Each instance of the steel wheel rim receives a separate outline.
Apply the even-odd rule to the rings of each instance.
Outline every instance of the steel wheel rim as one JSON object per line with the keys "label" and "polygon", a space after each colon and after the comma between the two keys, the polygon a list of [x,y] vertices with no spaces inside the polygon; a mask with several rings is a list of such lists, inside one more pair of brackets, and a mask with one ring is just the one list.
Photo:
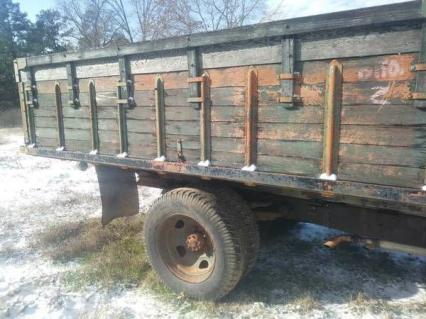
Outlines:
{"label": "steel wheel rim", "polygon": [[200,283],[208,279],[214,270],[215,262],[215,256],[214,249],[211,238],[204,228],[196,220],[184,215],[177,214],[168,218],[161,224],[157,233],[157,241],[159,245],[159,253],[163,262],[174,276],[184,281],[191,283]]}

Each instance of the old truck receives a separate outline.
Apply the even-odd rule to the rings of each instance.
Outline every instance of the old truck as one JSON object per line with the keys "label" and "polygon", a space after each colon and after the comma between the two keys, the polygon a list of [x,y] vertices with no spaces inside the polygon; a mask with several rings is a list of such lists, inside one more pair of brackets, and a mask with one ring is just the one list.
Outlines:
{"label": "old truck", "polygon": [[346,236],[331,241],[331,246],[343,241],[358,240],[375,247],[385,247],[418,253],[426,252],[426,188],[425,184],[426,134],[426,1],[413,1],[403,3],[246,26],[237,28],[92,50],[61,53],[16,59],[15,65],[25,136],[24,151],[31,155],[95,164],[100,188],[104,224],[117,217],[134,215],[139,212],[137,184],[163,188],[163,195],[153,203],[145,219],[144,240],[152,265],[166,285],[191,297],[216,300],[229,293],[254,265],[259,245],[257,221],[282,217],[330,226],[358,237]]}

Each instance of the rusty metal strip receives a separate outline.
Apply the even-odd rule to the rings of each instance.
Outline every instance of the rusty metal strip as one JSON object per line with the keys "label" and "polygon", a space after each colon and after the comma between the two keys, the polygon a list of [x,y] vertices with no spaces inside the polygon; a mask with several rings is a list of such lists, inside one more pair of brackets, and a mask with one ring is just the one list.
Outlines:
{"label": "rusty metal strip", "polygon": [[91,125],[91,135],[92,149],[91,154],[97,154],[99,149],[99,145],[98,124],[97,108],[96,95],[96,89],[95,84],[93,80],[91,80],[88,85],[89,97],[89,117]]}
{"label": "rusty metal strip", "polygon": [[[188,70],[188,78],[189,76],[188,82],[189,86],[188,91],[188,102],[192,105],[194,109],[198,110],[202,107],[201,105],[202,101],[198,100],[201,92],[201,83],[198,79],[201,71],[200,62],[200,56],[197,48],[191,48],[187,50]],[[197,79],[196,81],[189,81],[194,78]],[[196,99],[193,98],[198,98]]]}
{"label": "rusty metal strip", "polygon": [[68,103],[71,107],[77,108],[80,106],[79,95],[78,83],[76,77],[75,64],[72,62],[66,64],[67,77],[68,91],[69,100]]}
{"label": "rusty metal strip", "polygon": [[258,81],[257,70],[254,68],[249,68],[248,74],[246,92],[245,117],[245,165],[244,170],[250,170],[252,171],[256,169],[257,141],[257,118],[258,96]]}
{"label": "rusty metal strip", "polygon": [[323,171],[321,178],[323,179],[332,180],[336,179],[338,156],[340,125],[340,118],[342,94],[342,73],[343,69],[342,64],[335,60],[333,60],[330,64],[327,78],[326,99],[324,123]]}
{"label": "rusty metal strip", "polygon": [[157,76],[155,80],[155,99],[156,121],[156,129],[157,151],[157,156],[156,160],[165,160],[166,156],[166,152],[165,129],[165,111],[164,88],[164,82],[161,76]]}
{"label": "rusty metal strip", "polygon": [[202,74],[203,80],[200,84],[200,96],[201,100],[200,121],[200,161],[199,166],[209,166],[210,162],[211,136],[210,137],[211,125],[210,102],[209,96],[208,79],[208,74]]}
{"label": "rusty metal strip", "polygon": [[294,70],[295,58],[295,52],[294,37],[288,37],[283,39],[282,40],[282,62],[281,73],[279,76],[281,83],[281,88],[280,95],[277,99],[277,102],[285,104],[286,107],[293,107],[295,103],[299,103],[299,99],[295,96],[294,83],[296,78]]}
{"label": "rusty metal strip", "polygon": [[56,112],[56,116],[58,135],[58,146],[57,150],[62,152],[65,148],[65,135],[64,131],[63,112],[62,98],[60,85],[57,81],[57,83],[55,83],[55,100]]}

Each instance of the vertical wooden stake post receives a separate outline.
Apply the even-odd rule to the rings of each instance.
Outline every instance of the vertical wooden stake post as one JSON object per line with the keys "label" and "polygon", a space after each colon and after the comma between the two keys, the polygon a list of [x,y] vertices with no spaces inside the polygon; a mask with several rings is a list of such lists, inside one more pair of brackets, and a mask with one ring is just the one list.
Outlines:
{"label": "vertical wooden stake post", "polygon": [[324,135],[323,158],[323,172],[320,177],[321,179],[330,180],[336,180],[336,173],[338,160],[338,156],[340,125],[340,118],[342,94],[342,65],[337,60],[333,60],[330,64],[327,78],[326,101],[324,112]]}
{"label": "vertical wooden stake post", "polygon": [[246,91],[245,116],[245,165],[242,170],[252,171],[256,171],[257,140],[257,118],[258,96],[258,81],[257,72],[255,68],[250,68],[248,72],[247,86]]}
{"label": "vertical wooden stake post", "polygon": [[154,160],[160,161],[164,161],[166,158],[166,154],[165,131],[165,112],[164,89],[164,82],[161,76],[157,76],[155,80],[155,99],[156,121],[156,130],[157,152],[157,158]]}
{"label": "vertical wooden stake post", "polygon": [[92,152],[91,150],[90,154],[95,155],[98,153],[99,149],[98,122],[97,115],[97,113],[96,90],[94,81],[92,79],[89,83],[89,116],[91,124]]}

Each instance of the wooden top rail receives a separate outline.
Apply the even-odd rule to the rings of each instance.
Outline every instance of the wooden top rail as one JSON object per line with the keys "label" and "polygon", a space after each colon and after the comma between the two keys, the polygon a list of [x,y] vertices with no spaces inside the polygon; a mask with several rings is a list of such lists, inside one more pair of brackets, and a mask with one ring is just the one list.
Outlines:
{"label": "wooden top rail", "polygon": [[187,35],[151,41],[140,42],[129,45],[81,51],[58,53],[17,59],[18,69],[32,66],[63,63],[75,61],[113,57],[117,57],[135,54],[181,49],[185,49],[203,46],[209,46],[226,43],[293,35],[330,30],[343,29],[373,25],[375,26],[419,21],[424,20],[421,10],[421,1],[410,1],[396,4],[372,7],[340,12],[278,21],[246,26],[231,29]]}

